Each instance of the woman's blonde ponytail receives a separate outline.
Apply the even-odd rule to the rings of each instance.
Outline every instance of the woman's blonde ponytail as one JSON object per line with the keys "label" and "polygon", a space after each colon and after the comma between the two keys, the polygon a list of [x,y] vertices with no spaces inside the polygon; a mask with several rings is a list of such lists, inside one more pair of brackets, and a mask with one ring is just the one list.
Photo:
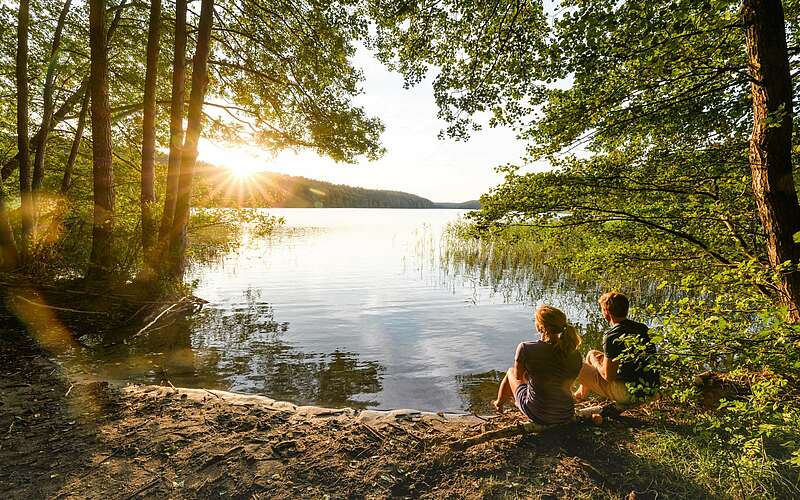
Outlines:
{"label": "woman's blonde ponytail", "polygon": [[579,336],[575,327],[570,324],[566,324],[558,337],[556,348],[563,353],[568,353],[577,349],[581,342],[581,338]]}
{"label": "woman's blonde ponytail", "polygon": [[545,305],[537,307],[536,314],[536,321],[542,336],[542,340],[549,343],[554,344],[555,348],[562,354],[567,354],[577,349],[581,342],[580,338],[575,327],[567,322],[566,316],[561,310],[551,306]]}

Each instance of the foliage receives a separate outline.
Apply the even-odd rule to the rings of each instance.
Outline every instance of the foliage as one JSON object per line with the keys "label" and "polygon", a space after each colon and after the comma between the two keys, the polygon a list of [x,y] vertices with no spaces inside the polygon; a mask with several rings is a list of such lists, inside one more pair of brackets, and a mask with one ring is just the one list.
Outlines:
{"label": "foliage", "polygon": [[367,31],[367,21],[358,0],[345,0],[333,2],[274,2],[267,5],[256,0],[224,1],[218,4],[216,42],[219,48],[210,62],[215,80],[215,92],[218,98],[235,106],[226,109],[229,117],[234,117],[233,123],[226,125],[228,131],[236,129],[240,137],[273,149],[292,147],[306,147],[339,161],[351,162],[361,154],[374,159],[383,153],[377,139],[384,128],[378,119],[367,117],[363,109],[352,104],[352,97],[360,93],[359,83],[364,76],[349,62],[355,53],[355,41],[365,38]]}
{"label": "foliage", "polygon": [[[514,126],[528,143],[529,160],[546,160],[554,170],[546,173],[523,173],[515,166],[502,167],[506,181],[482,199],[482,211],[474,218],[479,227],[518,225],[559,227],[598,251],[589,261],[609,267],[608,275],[634,261],[658,270],[722,271],[752,260],[766,263],[765,235],[756,210],[747,152],[752,123],[749,75],[740,1],[724,0],[693,1],[675,0],[661,4],[596,0],[563,0],[545,11],[535,2],[477,2],[469,7],[459,2],[409,1],[394,9],[385,6],[375,42],[382,56],[405,72],[409,84],[416,83],[432,64],[438,68],[433,80],[441,115],[450,121],[456,137],[491,114],[488,124]],[[789,48],[796,47],[798,3],[787,1],[785,11]],[[766,293],[776,292],[775,283],[753,282]],[[507,55],[506,44],[525,43],[525,49]],[[789,65],[796,64],[797,52],[791,49]],[[585,231],[568,231],[573,226],[591,227]]]}
{"label": "foliage", "polygon": [[[767,237],[759,221],[748,156],[748,143],[753,126],[750,76],[741,1],[726,0],[643,2],[600,0],[563,0],[544,11],[538,2],[405,1],[393,8],[378,2],[384,17],[374,41],[382,56],[404,72],[410,85],[418,82],[431,66],[441,116],[450,121],[449,134],[461,138],[488,118],[489,124],[513,126],[528,144],[529,160],[545,160],[554,170],[534,173],[512,165],[501,168],[506,181],[481,198],[482,209],[472,215],[473,229],[498,266],[514,265],[513,252],[533,253],[543,262],[585,280],[597,280],[606,287],[619,287],[650,280],[670,291],[663,300],[652,304],[647,312],[662,323],[656,332],[669,396],[679,401],[692,401],[694,373],[714,368],[741,377],[755,374],[741,400],[723,402],[717,411],[696,422],[753,469],[761,459],[753,453],[755,442],[764,438],[766,454],[786,465],[797,448],[796,413],[789,408],[798,404],[797,327],[786,323],[779,302],[779,272],[767,265]],[[790,68],[797,65],[798,2],[784,2]],[[788,446],[770,447],[770,438]]]}

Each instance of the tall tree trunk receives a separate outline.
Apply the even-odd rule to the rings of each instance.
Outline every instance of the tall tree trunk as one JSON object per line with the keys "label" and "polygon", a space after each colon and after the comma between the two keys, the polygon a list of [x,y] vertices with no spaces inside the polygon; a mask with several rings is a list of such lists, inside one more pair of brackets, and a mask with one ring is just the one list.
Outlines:
{"label": "tall tree trunk", "polygon": [[71,178],[76,160],[79,152],[80,146],[83,136],[90,97],[89,92],[85,92],[83,99],[75,133],[66,165],[63,174],[60,190],[60,195],[66,195],[71,186],[72,182]]}
{"label": "tall tree trunk", "polygon": [[107,277],[113,263],[114,192],[112,160],[110,112],[107,77],[108,71],[105,8],[105,0],[89,0],[90,52],[91,56],[90,77],[93,171],[94,214],[93,218],[92,245],[87,278],[94,279],[102,279]]}
{"label": "tall tree trunk", "polygon": [[28,112],[28,88],[27,75],[29,12],[29,0],[20,0],[17,33],[16,73],[17,97],[17,132],[20,192],[21,202],[22,235],[21,248],[23,261],[27,261],[31,250],[33,227],[33,216],[31,191],[29,147],[28,127],[29,123]]}
{"label": "tall tree trunk", "polygon": [[174,217],[181,157],[181,151],[184,137],[183,120],[185,92],[186,56],[186,26],[187,0],[176,0],[176,15],[174,39],[174,46],[171,103],[170,112],[170,145],[164,206],[159,231],[159,246],[169,246],[169,239]]}
{"label": "tall tree trunk", "polygon": [[187,233],[190,211],[192,184],[194,169],[198,153],[198,144],[202,129],[203,121],[202,108],[208,81],[207,64],[210,47],[210,39],[213,16],[213,0],[202,0],[197,37],[196,50],[193,61],[191,90],[186,134],[182,150],[175,211],[170,244],[170,270],[175,277],[182,277],[185,267],[185,255],[187,243]]}
{"label": "tall tree trunk", "polygon": [[52,42],[48,63],[43,92],[43,109],[40,130],[42,135],[35,149],[32,183],[32,194],[34,209],[34,216],[39,210],[39,196],[44,177],[44,164],[47,142],[51,126],[54,109],[53,95],[54,91],[54,81],[64,24],[70,8],[71,0],[66,0],[59,16]]}
{"label": "tall tree trunk", "polygon": [[800,322],[800,270],[797,266],[800,261],[800,245],[794,242],[794,235],[800,232],[800,208],[792,173],[791,155],[792,139],[792,89],[783,10],[780,0],[744,0],[743,11],[746,33],[746,44],[749,61],[754,120],[749,152],[753,191],[761,222],[767,236],[767,250],[770,264],[775,268],[788,262],[791,268],[781,270],[780,290],[781,300],[789,309],[788,317],[791,321]]}
{"label": "tall tree trunk", "polygon": [[111,43],[115,32],[121,20],[121,16],[126,7],[129,5],[127,0],[121,0],[119,5],[116,7],[114,17],[111,22],[108,28],[106,35],[106,50],[109,51],[111,47]]}
{"label": "tall tree trunk", "polygon": [[154,213],[156,199],[155,192],[155,150],[156,94],[161,18],[161,0],[151,0],[149,22],[146,63],[145,87],[144,91],[143,130],[140,202],[142,219],[141,224],[142,248],[147,263],[156,238],[156,223]]}

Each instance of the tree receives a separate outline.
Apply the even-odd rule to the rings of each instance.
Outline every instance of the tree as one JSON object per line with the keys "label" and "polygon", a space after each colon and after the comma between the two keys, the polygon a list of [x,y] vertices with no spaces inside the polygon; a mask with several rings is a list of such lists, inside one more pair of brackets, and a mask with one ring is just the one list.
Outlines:
{"label": "tree", "polygon": [[243,141],[269,149],[304,148],[343,162],[352,162],[359,154],[374,159],[384,153],[379,141],[383,126],[378,119],[367,116],[363,108],[353,105],[352,98],[360,93],[361,72],[350,63],[356,52],[355,41],[368,37],[368,19],[364,1],[352,0],[319,3],[311,2],[278,2],[268,5],[256,0],[220,4],[214,38],[216,50],[209,62],[215,98],[235,105],[222,108],[227,124],[219,119],[215,124],[228,140]]}
{"label": "tree", "polygon": [[156,222],[153,210],[156,202],[155,187],[155,154],[156,132],[156,87],[158,78],[158,61],[160,38],[161,10],[161,0],[151,0],[150,8],[144,97],[143,96],[144,114],[142,124],[141,194],[140,200],[142,223],[141,222],[142,248],[147,260],[156,238]]}
{"label": "tree", "polygon": [[203,124],[202,110],[208,82],[207,64],[210,51],[211,31],[214,9],[213,0],[202,0],[195,53],[193,61],[191,90],[186,133],[184,143],[181,149],[181,159],[174,216],[170,242],[170,272],[176,276],[182,276],[185,268],[185,257],[187,242],[187,232],[191,203],[192,183],[195,165],[198,154],[198,146]]}
{"label": "tree", "polygon": [[31,186],[33,201],[34,218],[38,211],[39,195],[44,177],[44,165],[48,138],[54,111],[53,95],[54,91],[54,83],[63,30],[67,14],[70,8],[71,0],[66,0],[60,12],[53,38],[47,65],[46,75],[43,90],[43,100],[42,119],[40,129],[41,137],[38,142],[35,151]]}
{"label": "tree", "polygon": [[[8,178],[20,167],[22,200],[27,200],[25,184],[47,201],[46,190],[54,188],[62,195],[58,204],[40,203],[31,213],[48,222],[38,241],[40,255],[53,255],[61,266],[85,266],[85,243],[90,241],[82,222],[91,216],[93,237],[88,276],[99,276],[111,269],[141,275],[135,268],[143,259],[128,250],[114,263],[113,241],[142,239],[142,248],[152,246],[151,202],[160,192],[159,165],[153,152],[169,146],[170,156],[157,251],[148,260],[159,263],[161,250],[171,246],[173,228],[185,228],[185,223],[175,223],[175,209],[179,191],[190,196],[181,207],[184,214],[191,205],[191,188],[177,187],[181,162],[190,165],[194,153],[181,150],[202,136],[234,143],[243,142],[273,148],[308,148],[347,163],[362,155],[374,158],[382,153],[378,139],[383,126],[351,102],[360,91],[361,73],[351,64],[358,42],[368,34],[363,0],[344,0],[340,2],[279,2],[269,6],[257,1],[222,2],[214,6],[209,42],[215,46],[207,64],[207,90],[191,121],[198,138],[183,138],[185,97],[186,47],[196,45],[197,17],[182,0],[176,1],[176,27],[155,35],[155,6],[121,0],[106,6],[105,58],[97,40],[98,32],[89,4],[61,1],[36,4],[29,27],[30,49],[27,61],[27,116],[35,117],[37,128],[28,132],[28,161],[19,162],[26,149],[18,150],[16,129],[2,121],[16,111],[7,103],[0,107],[1,177]],[[16,44],[9,29],[0,30],[3,63],[10,68]],[[0,8],[0,21],[12,27],[17,17],[16,6]],[[106,65],[106,104],[98,96],[98,67]],[[172,60],[172,95],[150,77],[169,73]],[[159,106],[170,102],[170,136],[160,122]],[[18,95],[15,81],[1,80],[5,95]],[[9,216],[9,236],[18,220],[13,212]],[[127,205],[131,199],[138,199],[138,210]],[[149,39],[149,52],[141,44],[144,35]],[[115,210],[114,199],[126,203]],[[84,130],[93,137],[84,141]],[[7,198],[16,198],[16,188]],[[63,258],[62,251],[75,252]]]}
{"label": "tree", "polygon": [[[468,6],[459,2],[405,2],[399,6],[375,1],[373,12],[379,24],[375,43],[382,57],[404,71],[410,84],[421,80],[430,64],[441,68],[433,83],[441,116],[451,122],[446,133],[461,139],[480,124],[475,118],[489,116],[489,124],[514,127],[529,144],[529,160],[548,160],[557,168],[554,173],[518,175],[511,170],[506,183],[486,197],[480,221],[485,225],[511,223],[552,224],[562,228],[578,225],[619,242],[635,240],[628,255],[688,269],[688,259],[706,261],[705,267],[720,273],[752,260],[774,271],[784,264],[777,296],[797,320],[797,244],[792,241],[800,220],[790,162],[792,86],[788,70],[797,55],[787,51],[780,2],[705,1],[675,0],[665,3],[596,1],[563,2],[546,14],[537,3],[508,1]],[[798,21],[795,4],[785,19],[793,28],[785,32],[793,38]],[[775,292],[774,283],[756,279],[759,290]],[[650,239],[650,246],[639,240],[637,233]],[[750,160],[746,154],[751,137]]]}
{"label": "tree", "polygon": [[28,113],[28,86],[27,75],[29,15],[29,0],[20,0],[17,33],[16,74],[17,108],[17,142],[18,154],[21,207],[22,230],[21,251],[23,260],[27,261],[31,250],[33,231],[33,210],[31,194],[30,165],[28,131],[29,118]]}
{"label": "tree", "polygon": [[19,258],[13,231],[8,215],[8,210],[6,204],[7,196],[1,180],[0,182],[0,269],[9,270],[13,269],[17,266]]}
{"label": "tree", "polygon": [[780,300],[789,307],[789,317],[795,322],[800,322],[800,241],[794,241],[800,234],[800,209],[792,168],[793,90],[792,86],[783,9],[780,0],[745,0],[742,11],[745,25],[748,65],[751,81],[753,109],[753,129],[749,150],[749,158],[752,175],[752,187],[760,219],[766,234],[767,254],[771,265],[777,269],[786,264],[788,268],[780,270]]}
{"label": "tree", "polygon": [[114,193],[111,140],[112,136],[108,90],[108,62],[105,0],[89,0],[90,51],[91,57],[89,88],[91,93],[92,158],[93,197],[94,201],[92,232],[92,245],[87,278],[100,279],[107,277],[111,271],[113,263]]}
{"label": "tree", "polygon": [[169,152],[164,205],[159,231],[159,246],[168,248],[175,210],[175,203],[178,187],[178,180],[180,169],[181,152],[184,136],[183,129],[186,58],[186,23],[187,5],[186,0],[176,0],[176,18],[174,30],[174,47],[172,67],[172,87],[170,105],[170,119]]}
{"label": "tree", "polygon": [[73,141],[70,148],[69,156],[65,165],[59,192],[62,196],[67,194],[72,184],[72,175],[79,151],[83,136],[90,99],[89,92],[85,92],[79,114]]}

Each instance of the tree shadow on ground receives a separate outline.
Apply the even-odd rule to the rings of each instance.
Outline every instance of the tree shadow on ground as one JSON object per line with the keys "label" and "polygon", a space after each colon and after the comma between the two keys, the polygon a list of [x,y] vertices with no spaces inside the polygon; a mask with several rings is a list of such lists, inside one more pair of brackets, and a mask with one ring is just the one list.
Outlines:
{"label": "tree shadow on ground", "polygon": [[68,476],[80,475],[82,471],[89,470],[96,461],[101,460],[98,430],[100,423],[116,413],[117,403],[107,397],[106,384],[97,382],[73,385],[67,378],[61,375],[61,367],[47,358],[35,341],[25,333],[21,325],[10,319],[4,319],[2,338],[0,342],[0,455],[0,488],[9,498],[42,498],[51,496],[62,488]]}

